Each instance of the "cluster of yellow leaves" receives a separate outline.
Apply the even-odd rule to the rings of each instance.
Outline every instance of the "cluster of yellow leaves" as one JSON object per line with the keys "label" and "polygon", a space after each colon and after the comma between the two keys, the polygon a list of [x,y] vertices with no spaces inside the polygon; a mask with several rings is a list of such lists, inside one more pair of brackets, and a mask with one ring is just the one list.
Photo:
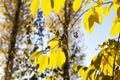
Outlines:
{"label": "cluster of yellow leaves", "polygon": [[[67,0],[41,0],[41,4],[40,5],[40,0],[33,0],[30,6],[30,9],[34,17],[35,15],[36,14],[39,7],[41,7],[42,10],[46,17],[48,17],[50,13],[52,10],[57,14],[59,14],[62,7],[63,8],[64,8],[65,2]],[[78,11],[82,4],[83,0],[74,0],[73,7],[73,9],[75,12]]]}
{"label": "cluster of yellow leaves", "polygon": [[58,48],[57,50],[50,53],[50,61],[49,65],[52,70],[54,70],[57,65],[62,71],[63,65],[65,63],[66,59],[65,55],[61,48]]}
{"label": "cluster of yellow leaves", "polygon": [[84,16],[83,21],[84,28],[90,33],[93,31],[94,27],[94,23],[96,23],[101,24],[102,22],[102,6],[94,6],[88,10]]}
{"label": "cluster of yellow leaves", "polygon": [[[109,6],[105,6],[103,10],[102,9],[102,3],[107,0],[98,0],[97,3],[98,3],[97,5],[95,4],[97,6],[92,6],[86,13],[84,16],[83,21],[84,28],[90,33],[92,33],[92,32],[94,28],[94,23],[96,23],[101,24],[102,22],[102,18],[103,16],[104,15],[104,17],[106,17],[110,14],[110,10],[111,6],[112,6],[113,6],[114,10],[117,14],[117,17],[115,17],[112,24],[111,33],[110,32],[111,36],[117,36],[120,31],[120,26],[119,28],[120,24],[120,1],[118,0],[113,0],[113,1],[112,5],[111,5]],[[31,4],[30,9],[34,17],[35,15],[36,14],[39,7],[40,6],[41,6],[41,8],[46,17],[48,17],[50,13],[52,10],[57,14],[59,14],[62,7],[63,9],[66,1],[67,0],[41,0],[41,4],[40,4],[40,0],[33,0]],[[73,5],[73,7],[72,5],[74,11],[76,12],[81,8],[83,1],[84,0],[74,0]],[[89,4],[90,4],[92,0],[87,0],[84,5],[85,7]],[[104,14],[102,15],[102,11],[103,13]]]}
{"label": "cluster of yellow leaves", "polygon": [[65,0],[41,0],[41,4],[40,5],[40,0],[33,0],[30,6],[30,9],[34,17],[35,15],[36,14],[39,7],[41,7],[42,10],[46,17],[48,17],[50,13],[52,10],[57,14],[59,14],[59,13],[62,7],[63,9],[65,2]]}
{"label": "cluster of yellow leaves", "polygon": [[[114,80],[119,80],[120,78],[120,73],[119,69],[113,70],[115,66],[120,68],[120,55],[119,57],[120,53],[119,55],[120,50],[120,46],[118,47],[116,46],[120,44],[120,43],[116,42],[118,41],[112,40],[108,40],[106,41],[105,41],[101,47],[103,49],[95,56],[94,56],[89,67],[87,68],[83,67],[83,66],[78,69],[78,65],[76,63],[73,67],[73,69],[76,73],[77,70],[82,77],[82,80],[111,80],[112,78],[113,75],[114,77]],[[114,70],[116,72],[115,75],[113,73]],[[116,59],[115,57],[116,54]],[[112,66],[115,65],[114,67]]]}
{"label": "cluster of yellow leaves", "polygon": [[48,55],[43,54],[43,52],[38,51],[38,50],[34,52],[30,55],[30,59],[34,59],[33,65],[34,63],[35,67],[38,63],[39,64],[39,68],[38,69],[40,74],[44,72],[46,69],[48,67],[53,70],[58,66],[60,70],[61,69],[62,70],[64,62],[65,64],[66,58],[64,52],[62,51],[62,47],[60,47],[58,48],[59,43],[57,38],[53,38],[53,39],[49,41],[50,45],[50,54]]}
{"label": "cluster of yellow leaves", "polygon": [[56,65],[61,69],[62,69],[64,62],[65,64],[66,58],[64,52],[62,51],[62,47],[59,47],[59,39],[55,37],[56,38],[52,38],[49,42],[50,46],[50,67],[52,70],[55,69]]}
{"label": "cluster of yellow leaves", "polygon": [[[101,22],[102,22],[102,10],[103,12],[104,17],[107,17],[110,13],[110,9],[113,5],[114,10],[117,14],[117,16],[113,19],[110,35],[113,36],[117,36],[120,31],[120,26],[119,28],[120,24],[120,1],[118,0],[113,0],[113,4],[112,2],[110,6],[105,6],[103,10],[102,9],[102,3],[106,0],[98,0],[98,2],[97,6],[93,6],[98,8],[96,8],[96,12],[94,10],[92,6],[89,10],[88,10],[84,16],[83,23],[85,29],[90,33],[92,32],[94,28],[94,24],[95,22],[99,24],[101,24],[100,22]],[[89,4],[91,0],[90,0],[85,3],[88,4]],[[101,8],[97,7],[100,6],[101,6]],[[100,21],[99,23],[97,21],[99,20]],[[98,14],[99,12],[101,14]],[[98,13],[96,14],[97,11]]]}

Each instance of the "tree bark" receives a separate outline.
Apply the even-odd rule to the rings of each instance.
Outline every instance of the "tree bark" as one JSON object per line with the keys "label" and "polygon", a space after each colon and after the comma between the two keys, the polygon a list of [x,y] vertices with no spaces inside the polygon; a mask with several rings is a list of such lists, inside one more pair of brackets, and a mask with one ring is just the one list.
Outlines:
{"label": "tree bark", "polygon": [[62,44],[63,42],[63,52],[64,52],[66,57],[66,61],[64,65],[63,71],[64,73],[63,74],[64,80],[70,80],[69,75],[69,54],[68,41],[68,33],[66,28],[64,28],[63,40]]}
{"label": "tree bark", "polygon": [[69,63],[69,52],[68,39],[68,28],[70,20],[71,12],[71,7],[70,9],[71,5],[71,1],[68,1],[66,0],[65,5],[64,11],[65,11],[64,17],[65,17],[64,27],[63,28],[64,32],[63,37],[63,43],[62,41],[63,45],[63,52],[64,52],[66,57],[66,61],[64,65],[63,71],[64,73],[63,74],[64,80],[70,80],[69,71],[69,66],[70,68]]}
{"label": "tree bark", "polygon": [[16,36],[18,31],[19,23],[19,16],[20,12],[21,0],[17,0],[16,3],[17,1],[16,5],[17,3],[15,15],[13,22],[13,26],[12,31],[10,37],[10,44],[8,52],[7,64],[6,62],[7,65],[5,71],[5,80],[10,80],[12,76],[13,68],[13,61],[15,57],[15,52],[16,54],[15,50]]}

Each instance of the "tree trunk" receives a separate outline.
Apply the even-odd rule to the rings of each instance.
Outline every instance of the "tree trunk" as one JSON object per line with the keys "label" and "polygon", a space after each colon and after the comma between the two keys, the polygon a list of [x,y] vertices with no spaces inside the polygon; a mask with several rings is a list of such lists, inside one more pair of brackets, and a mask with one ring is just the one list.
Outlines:
{"label": "tree trunk", "polygon": [[66,28],[64,28],[63,41],[63,51],[65,54],[66,58],[66,62],[65,62],[63,70],[65,72],[63,74],[64,80],[69,80],[70,79],[69,76],[69,54],[68,41],[68,33]]}
{"label": "tree trunk", "polygon": [[65,5],[64,12],[65,10],[64,18],[65,16],[64,28],[63,26],[64,32],[62,40],[63,38],[63,51],[65,54],[66,58],[66,62],[65,62],[63,70],[64,74],[63,73],[64,80],[70,80],[69,71],[69,66],[70,68],[69,63],[69,52],[68,39],[68,28],[70,20],[71,12],[71,1],[68,1],[66,0]]}
{"label": "tree trunk", "polygon": [[10,44],[8,52],[7,64],[6,62],[7,65],[5,71],[6,71],[5,74],[5,80],[10,80],[11,76],[12,78],[13,66],[13,61],[15,57],[15,52],[16,54],[15,49],[16,37],[18,30],[19,24],[18,26],[19,22],[19,17],[21,2],[21,0],[17,0],[16,3],[17,1],[16,5],[17,3],[15,15],[13,22],[13,26],[12,31],[10,37]]}

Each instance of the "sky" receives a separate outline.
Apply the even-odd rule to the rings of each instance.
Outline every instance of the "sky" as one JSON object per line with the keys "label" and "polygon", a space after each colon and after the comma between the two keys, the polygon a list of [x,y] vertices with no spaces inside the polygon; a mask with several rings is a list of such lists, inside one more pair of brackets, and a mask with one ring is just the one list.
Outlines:
{"label": "sky", "polygon": [[[97,53],[101,50],[99,49],[98,48],[98,44],[101,44],[106,40],[110,38],[115,38],[110,36],[110,32],[112,24],[112,20],[116,15],[114,11],[113,12],[113,8],[109,16],[103,19],[103,21],[102,25],[96,24],[93,26],[95,27],[92,33],[92,34],[87,33],[84,28],[83,25],[81,28],[85,37],[85,42],[84,42],[86,47],[87,47],[84,52],[86,56],[84,61],[84,65],[86,66],[90,66],[89,65],[93,56],[97,55]],[[96,50],[97,49],[99,50]]]}

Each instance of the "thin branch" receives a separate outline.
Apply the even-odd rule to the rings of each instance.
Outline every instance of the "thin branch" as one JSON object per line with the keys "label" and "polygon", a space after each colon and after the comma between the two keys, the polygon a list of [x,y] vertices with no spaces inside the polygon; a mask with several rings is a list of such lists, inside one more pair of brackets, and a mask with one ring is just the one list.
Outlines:
{"label": "thin branch", "polygon": [[[78,18],[74,21],[69,30],[73,29],[72,28],[81,17],[87,12],[90,8],[86,10],[78,16]],[[111,1],[107,2],[106,2],[101,5],[103,5],[108,4],[113,2]],[[79,11],[78,10],[78,12],[79,12]]]}
{"label": "thin branch", "polygon": [[4,7],[5,9],[7,17],[8,15],[9,20],[12,20],[13,22],[13,16],[11,15],[10,14],[7,7],[5,0],[3,1],[4,3]]}
{"label": "thin branch", "polygon": [[64,25],[64,22],[61,20],[59,15],[57,15],[58,18],[61,24]]}
{"label": "thin branch", "polygon": [[20,7],[21,7],[21,0],[17,0],[16,4],[18,5],[16,7],[17,11],[16,9],[15,14],[14,20],[13,24],[14,22],[12,30],[10,37],[10,44],[8,52],[8,59],[6,64],[7,64],[6,68],[5,71],[6,69],[5,76],[5,80],[10,80],[11,76],[12,78],[13,66],[13,60],[15,57],[15,52],[16,54],[15,50],[16,36],[18,31],[19,23]]}

